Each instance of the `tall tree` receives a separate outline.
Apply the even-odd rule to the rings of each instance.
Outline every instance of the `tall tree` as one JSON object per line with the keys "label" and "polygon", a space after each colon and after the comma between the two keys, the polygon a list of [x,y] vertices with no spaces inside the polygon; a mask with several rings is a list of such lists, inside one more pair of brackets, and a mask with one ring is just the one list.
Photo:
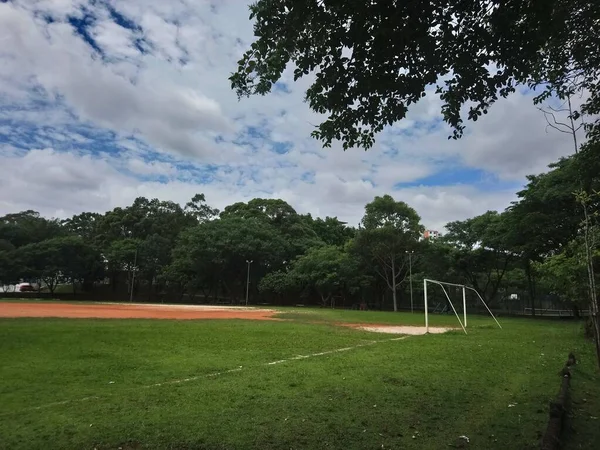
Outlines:
{"label": "tall tree", "polygon": [[205,196],[203,193],[195,194],[185,207],[185,212],[190,215],[194,217],[199,223],[204,222],[213,218],[219,214],[219,210],[215,208],[210,207],[206,202]]}
{"label": "tall tree", "polygon": [[[126,270],[132,279],[134,260],[140,271],[138,280],[145,282],[151,292],[154,288],[158,275],[171,261],[171,251],[182,231],[213,217],[217,211],[206,205],[203,194],[197,194],[187,206],[185,210],[175,202],[139,197],[128,207],[114,209],[95,221],[95,241],[107,258],[113,281],[113,289],[116,289],[117,272]],[[135,242],[135,249],[131,246]]]}
{"label": "tall tree", "polygon": [[[566,245],[562,252],[553,255],[545,259],[537,268],[541,280],[550,288],[550,292],[560,297],[566,304],[571,304],[576,317],[579,315],[579,310],[589,305],[589,284],[583,282],[587,276],[584,245],[580,237]],[[595,258],[599,259],[600,255],[596,251]]]}
{"label": "tall tree", "polygon": [[325,247],[315,248],[310,250],[296,261],[290,274],[300,285],[313,287],[319,295],[323,306],[334,305],[333,296],[341,290],[342,286],[342,269],[346,255],[340,248],[333,246],[323,246]]}
{"label": "tall tree", "polygon": [[384,127],[404,118],[409,107],[420,100],[434,88],[441,99],[443,119],[454,128],[453,137],[462,136],[464,110],[469,120],[477,120],[499,98],[514,92],[517,85],[541,86],[546,90],[537,97],[541,101],[550,95],[569,96],[575,79],[579,90],[586,89],[591,93],[582,110],[590,115],[600,113],[600,6],[596,0],[532,0],[527,2],[490,0],[418,2],[394,1],[349,2],[342,0],[292,0],[284,1],[258,0],[250,6],[256,40],[243,55],[230,79],[233,88],[239,96],[268,93],[291,62],[295,81],[310,74],[315,77],[306,92],[307,103],[315,111],[329,116],[312,134],[329,147],[334,139],[341,140],[345,149],[353,146],[372,147],[375,134]]}
{"label": "tall tree", "polygon": [[259,220],[267,225],[276,229],[285,239],[287,243],[286,253],[283,260],[288,264],[298,256],[304,253],[310,248],[314,246],[323,244],[316,232],[307,222],[305,217],[299,215],[292,206],[283,200],[279,199],[269,199],[255,198],[246,203],[240,202],[227,206],[220,214],[221,219],[235,218]]}
{"label": "tall tree", "polygon": [[16,248],[29,244],[40,242],[44,240],[64,234],[64,232],[59,221],[52,219],[48,219],[41,217],[39,213],[31,210],[8,214],[4,216],[0,217],[0,240],[7,241]]}
{"label": "tall tree", "polygon": [[0,240],[0,285],[5,292],[18,284],[23,273],[24,269],[21,263],[18,252],[16,251],[14,246],[7,240]]}
{"label": "tall tree", "polygon": [[356,229],[348,226],[345,222],[340,221],[337,217],[326,217],[323,219],[319,217],[313,219],[311,215],[308,214],[301,217],[316,234],[318,238],[328,245],[343,246],[352,238],[355,237]]}
{"label": "tall tree", "polygon": [[343,248],[332,245],[313,247],[296,259],[288,270],[282,270],[269,273],[260,282],[260,289],[264,294],[269,292],[282,295],[286,293],[301,292],[308,294],[315,291],[318,296],[321,305],[334,307],[336,303],[336,298],[341,297],[343,305],[348,295],[353,295],[362,288],[373,282],[372,278],[361,269],[359,260]]}
{"label": "tall tree", "polygon": [[511,205],[507,212],[508,234],[507,238],[513,251],[519,258],[526,276],[531,306],[535,315],[536,289],[536,264],[541,263],[544,258],[557,253],[577,235],[581,214],[573,193],[579,188],[577,171],[573,162],[574,156],[560,160],[550,166],[550,171],[542,174],[528,176],[528,183],[524,189],[517,193],[519,200]]}
{"label": "tall tree", "polygon": [[298,214],[293,207],[283,200],[279,199],[269,199],[255,198],[246,203],[238,202],[228,206],[221,212],[221,218],[225,218],[233,216],[244,218],[254,218],[265,219],[275,226],[284,226],[291,222],[297,221]]}
{"label": "tall tree", "polygon": [[42,280],[52,295],[58,283],[63,280],[70,281],[75,289],[75,283],[87,280],[95,281],[103,275],[104,262],[99,252],[92,246],[80,237],[72,236],[61,236],[52,238],[39,242],[26,245],[19,249],[18,257],[22,265],[24,278]]}
{"label": "tall tree", "polygon": [[251,279],[256,286],[258,279],[266,273],[281,268],[286,250],[286,242],[276,228],[256,218],[229,217],[224,219],[206,222],[183,232],[173,253],[174,259],[170,272],[189,283],[205,279],[206,274],[214,274],[215,290],[220,283],[229,295],[237,297],[242,296],[245,286],[248,261],[252,261]]}
{"label": "tall tree", "polygon": [[66,281],[70,281],[73,287],[73,293],[79,283],[84,289],[88,289],[92,286],[94,282],[103,278],[105,271],[105,266],[104,259],[98,249],[87,240],[79,236],[66,236],[44,241],[42,244],[51,250],[55,256],[61,278]]}
{"label": "tall tree", "polygon": [[62,225],[66,229],[68,233],[76,235],[91,241],[97,237],[97,227],[102,215],[97,213],[87,212],[83,212],[62,221]]}
{"label": "tall tree", "polygon": [[448,232],[443,239],[454,246],[454,252],[452,252],[454,267],[462,274],[466,281],[470,284],[487,300],[488,304],[494,301],[502,282],[505,273],[509,268],[515,257],[509,241],[510,232],[506,213],[500,214],[494,211],[489,211],[484,214],[462,221],[449,222],[446,226]]}
{"label": "tall tree", "polygon": [[414,249],[424,229],[420,222],[420,218],[416,211],[405,203],[400,201],[395,201],[389,194],[376,198],[365,206],[365,214],[362,220],[362,229],[360,229],[354,242],[354,249],[365,258],[374,264],[376,272],[385,282],[392,294],[394,311],[398,311],[397,298],[397,290],[408,274],[406,251]]}

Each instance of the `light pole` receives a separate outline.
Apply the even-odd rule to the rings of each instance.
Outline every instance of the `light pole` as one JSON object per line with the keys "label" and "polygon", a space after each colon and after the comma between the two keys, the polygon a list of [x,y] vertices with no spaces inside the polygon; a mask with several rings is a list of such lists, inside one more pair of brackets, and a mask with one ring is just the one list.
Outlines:
{"label": "light pole", "polygon": [[412,250],[410,251],[406,251],[409,257],[409,277],[410,289],[411,309],[411,313],[415,312],[414,311],[413,295],[412,274],[412,254],[415,252]]}
{"label": "light pole", "polygon": [[248,266],[247,267],[247,277],[246,296],[246,303],[245,301],[246,306],[248,305],[249,291],[249,282],[250,268],[250,264],[254,261],[252,260],[246,260]]}

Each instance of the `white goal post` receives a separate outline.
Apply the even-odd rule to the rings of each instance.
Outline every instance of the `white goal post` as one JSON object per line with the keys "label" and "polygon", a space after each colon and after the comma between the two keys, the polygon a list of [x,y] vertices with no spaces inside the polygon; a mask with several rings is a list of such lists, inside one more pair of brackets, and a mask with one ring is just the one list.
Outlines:
{"label": "white goal post", "polygon": [[[466,328],[467,326],[467,313],[466,294],[466,290],[470,290],[474,292],[490,314],[500,329],[502,327],[486,303],[476,289],[469,286],[429,279],[424,279],[424,298],[425,320],[426,333],[429,333],[429,321],[428,298],[428,283],[438,284],[442,289],[465,334],[467,334]],[[463,322],[461,319],[455,308],[445,287],[444,286],[462,287],[463,313]]]}

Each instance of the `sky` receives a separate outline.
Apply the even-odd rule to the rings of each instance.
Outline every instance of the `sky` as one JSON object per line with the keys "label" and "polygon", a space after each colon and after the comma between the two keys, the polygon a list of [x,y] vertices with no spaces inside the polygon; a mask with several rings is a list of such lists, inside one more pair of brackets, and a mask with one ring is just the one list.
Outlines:
{"label": "sky", "polygon": [[309,134],[322,119],[302,99],[311,79],[292,82],[293,67],[288,68],[271,95],[239,100],[227,81],[241,56],[254,39],[246,3],[241,0],[124,0],[32,0],[15,2],[0,0],[0,214],[32,209],[50,217],[64,218],[85,211],[101,212],[130,204],[138,196],[186,203],[195,193],[204,193],[209,204],[218,208],[257,197],[286,199],[298,212],[324,217],[333,215],[356,226],[364,213],[364,205],[378,195],[389,194],[416,209],[426,227],[442,231],[445,223],[508,207],[529,174],[543,172],[548,164],[572,151],[570,136],[546,130],[545,119],[532,103],[532,93],[524,89],[495,104],[488,115],[474,123],[468,122],[464,138],[449,141],[450,130],[441,120],[441,100],[431,92],[409,111],[408,117],[379,133],[374,148],[344,150],[338,142],[326,150]]}

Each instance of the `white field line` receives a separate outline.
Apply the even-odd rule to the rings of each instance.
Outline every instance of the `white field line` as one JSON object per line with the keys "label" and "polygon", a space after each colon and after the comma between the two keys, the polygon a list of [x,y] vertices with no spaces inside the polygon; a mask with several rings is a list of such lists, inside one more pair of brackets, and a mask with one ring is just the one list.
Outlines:
{"label": "white field line", "polygon": [[[68,400],[55,402],[39,406],[32,407],[23,409],[24,410],[16,411],[19,412],[30,410],[38,410],[54,406],[58,406],[77,402],[83,402],[100,398],[96,396],[89,396],[87,397],[86,397],[74,400]],[[7,415],[13,413],[5,413],[1,415]]]}
{"label": "white field line", "polygon": [[142,386],[144,388],[158,387],[166,385],[184,383],[197,380],[202,378],[206,378],[215,377],[225,374],[242,371],[241,365],[240,367],[223,371],[200,375],[182,379],[179,379],[156,383],[150,385]]}
{"label": "white field line", "polygon": [[[261,366],[271,366],[299,360],[345,352],[356,349],[381,343],[403,340],[411,336],[403,336],[389,339],[370,341],[349,347],[345,347],[306,355],[299,355],[292,357],[261,364]],[[149,388],[190,382],[205,378],[211,378],[231,373],[242,371],[243,367],[241,365],[237,368],[190,377],[186,378],[167,381],[148,385],[140,386],[137,388]],[[97,396],[89,396],[80,399],[59,401],[38,406],[25,408],[20,410],[0,414],[0,417],[28,411],[36,410],[73,403],[82,402],[101,398]],[[110,393],[103,396],[115,395]]]}

